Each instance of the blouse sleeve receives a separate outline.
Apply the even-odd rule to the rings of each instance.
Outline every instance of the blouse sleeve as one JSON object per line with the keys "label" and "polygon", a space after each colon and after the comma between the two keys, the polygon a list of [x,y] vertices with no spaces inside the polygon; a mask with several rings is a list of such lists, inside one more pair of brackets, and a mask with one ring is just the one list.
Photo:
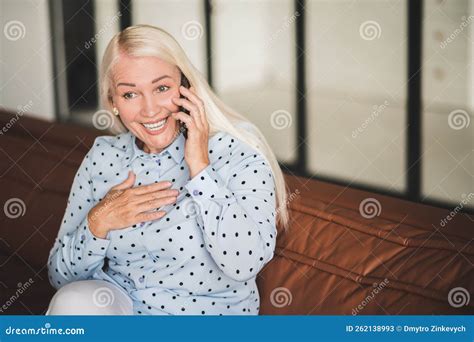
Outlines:
{"label": "blouse sleeve", "polygon": [[190,180],[185,186],[198,207],[197,221],[203,232],[206,248],[222,271],[228,276],[238,281],[245,281],[255,277],[265,264],[271,260],[274,254],[277,232],[275,223],[276,203],[274,182],[271,169],[263,157],[253,150],[246,150],[245,156],[231,169],[228,184],[224,181],[211,164]]}
{"label": "blouse sleeve", "polygon": [[70,192],[66,209],[58,235],[49,254],[48,263],[48,272],[51,285],[57,289],[70,282],[77,280],[89,279],[95,271],[103,266],[105,256],[110,240],[95,237],[90,230],[87,215],[89,211],[94,205],[92,193],[92,181],[90,177],[92,148],[83,160],[75,176]]}

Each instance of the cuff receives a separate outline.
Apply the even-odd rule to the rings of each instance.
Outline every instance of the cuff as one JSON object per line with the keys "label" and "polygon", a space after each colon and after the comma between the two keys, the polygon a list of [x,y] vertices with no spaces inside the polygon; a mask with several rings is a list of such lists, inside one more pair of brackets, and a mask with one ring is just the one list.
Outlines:
{"label": "cuff", "polygon": [[221,189],[225,187],[225,184],[220,175],[215,170],[212,166],[212,164],[210,164],[190,180],[188,182],[185,187],[189,192],[194,199],[205,199],[214,198],[219,191]]}
{"label": "cuff", "polygon": [[104,256],[111,241],[108,239],[109,233],[107,234],[107,238],[103,239],[95,236],[91,231],[89,225],[87,217],[83,221],[81,226],[83,228],[79,230],[79,243],[84,246],[85,250],[93,255],[99,255]]}

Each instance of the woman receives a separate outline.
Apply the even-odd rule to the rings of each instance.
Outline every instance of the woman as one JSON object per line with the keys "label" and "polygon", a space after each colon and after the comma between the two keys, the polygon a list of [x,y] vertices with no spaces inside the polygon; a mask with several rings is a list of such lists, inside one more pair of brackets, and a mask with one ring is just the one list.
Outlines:
{"label": "woman", "polygon": [[[110,42],[103,57],[100,76],[102,104],[116,115],[114,136],[99,136],[79,167],[69,195],[68,204],[57,238],[49,256],[48,265],[50,283],[58,290],[51,301],[47,314],[85,314],[218,315],[233,314],[256,315],[259,311],[259,296],[255,281],[257,273],[273,258],[278,225],[288,227],[287,191],[281,170],[274,155],[259,130],[217,98],[202,75],[194,68],[177,42],[164,30],[148,25],[136,25],[119,32]],[[188,82],[191,88],[179,86]]]}

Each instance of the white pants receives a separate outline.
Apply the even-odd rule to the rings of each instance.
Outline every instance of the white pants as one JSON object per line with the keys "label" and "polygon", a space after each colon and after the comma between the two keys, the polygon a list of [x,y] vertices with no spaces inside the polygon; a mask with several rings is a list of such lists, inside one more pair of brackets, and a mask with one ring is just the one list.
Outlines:
{"label": "white pants", "polygon": [[52,298],[47,311],[45,315],[133,315],[133,302],[126,292],[121,288],[109,282],[102,280],[83,280],[71,282],[65,285],[58,290]]}

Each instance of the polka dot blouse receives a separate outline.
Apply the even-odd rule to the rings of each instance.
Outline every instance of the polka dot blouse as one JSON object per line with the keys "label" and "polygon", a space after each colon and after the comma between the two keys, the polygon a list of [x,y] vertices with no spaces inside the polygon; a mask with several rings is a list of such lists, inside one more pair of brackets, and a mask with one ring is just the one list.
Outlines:
{"label": "polka dot blouse", "polygon": [[[273,258],[277,233],[275,224],[276,206],[274,180],[269,165],[260,153],[228,133],[219,132],[209,138],[209,153],[210,165],[191,179],[184,157],[185,139],[182,133],[162,152],[154,154],[144,152],[137,145],[137,139],[131,132],[114,136],[98,136],[75,175],[60,229],[48,259],[49,282],[57,289],[72,281],[90,279],[107,280],[121,287],[128,293],[134,304],[134,313],[140,315],[258,315],[260,301],[255,276]],[[160,181],[171,181],[179,193],[176,203],[160,207],[168,213],[161,219],[141,223],[121,229],[110,231],[104,239],[93,236],[88,226],[87,215],[90,209],[103,199],[111,187],[125,180],[130,169],[136,174],[136,186],[151,184]]]}

